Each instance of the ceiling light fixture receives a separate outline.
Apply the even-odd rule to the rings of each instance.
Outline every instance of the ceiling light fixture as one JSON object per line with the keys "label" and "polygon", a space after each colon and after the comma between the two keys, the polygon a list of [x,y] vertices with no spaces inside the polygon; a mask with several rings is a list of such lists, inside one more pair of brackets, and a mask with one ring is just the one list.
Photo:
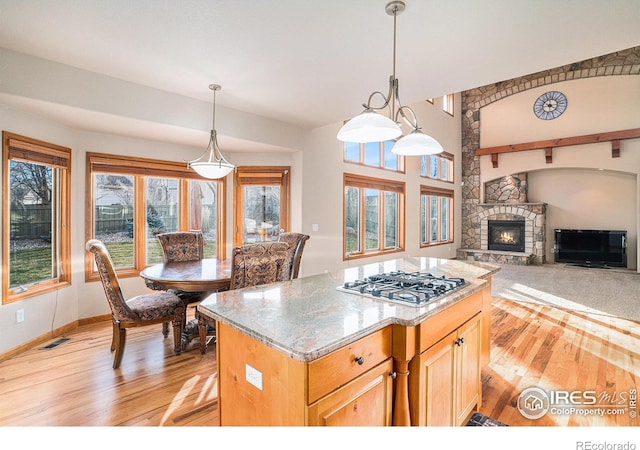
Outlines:
{"label": "ceiling light fixture", "polygon": [[[348,121],[338,132],[337,137],[340,141],[364,143],[371,142],[378,142],[395,139],[403,134],[399,122],[400,117],[412,128],[411,132],[397,141],[391,151],[401,155],[423,155],[441,153],[444,149],[438,141],[422,132],[417,122],[416,114],[410,107],[401,105],[398,92],[398,80],[395,75],[396,63],[396,21],[397,15],[403,12],[407,5],[402,1],[392,1],[386,5],[385,10],[388,15],[392,15],[394,20],[393,39],[393,73],[389,79],[389,90],[387,96],[378,91],[373,92],[364,106],[364,112]],[[380,107],[372,106],[372,100],[377,94],[383,98],[383,103]],[[389,115],[386,116],[377,112],[388,108]]]}
{"label": "ceiling light fixture", "polygon": [[[209,144],[206,150],[198,159],[188,162],[187,166],[195,171],[203,177],[211,179],[218,179],[224,177],[234,170],[235,166],[227,161],[222,154],[217,143],[217,133],[215,127],[216,91],[221,90],[221,86],[216,84],[211,84],[208,88],[214,91],[213,110],[213,118]],[[207,153],[209,158],[203,159]]]}

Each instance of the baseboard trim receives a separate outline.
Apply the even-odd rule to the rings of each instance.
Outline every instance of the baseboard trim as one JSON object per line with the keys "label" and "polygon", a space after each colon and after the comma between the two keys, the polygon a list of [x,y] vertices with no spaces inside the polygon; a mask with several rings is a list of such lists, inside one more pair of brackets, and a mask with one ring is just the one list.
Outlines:
{"label": "baseboard trim", "polygon": [[42,344],[50,340],[55,339],[81,326],[101,322],[112,318],[111,314],[107,314],[78,320],[65,325],[35,338],[27,342],[4,353],[0,354],[0,363],[33,348],[38,347]]}

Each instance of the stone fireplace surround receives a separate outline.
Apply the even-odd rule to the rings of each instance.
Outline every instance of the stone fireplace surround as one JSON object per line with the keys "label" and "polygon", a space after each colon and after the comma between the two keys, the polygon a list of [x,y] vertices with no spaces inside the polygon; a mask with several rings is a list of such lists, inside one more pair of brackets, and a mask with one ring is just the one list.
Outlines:
{"label": "stone fireplace surround", "polygon": [[[611,75],[637,75],[640,71],[640,66],[637,62],[640,55],[640,46],[513,79],[487,85],[462,92],[462,230],[461,249],[457,249],[457,258],[464,260],[492,261],[515,264],[543,264],[545,260],[545,224],[546,204],[527,204],[526,193],[526,180],[508,180],[504,180],[514,188],[510,193],[501,187],[499,192],[490,199],[481,197],[481,182],[479,158],[475,153],[480,147],[480,109],[509,96],[535,88],[563,81]],[[488,251],[485,246],[487,236],[486,225],[490,215],[497,216],[504,215],[519,216],[525,214],[530,217],[526,220],[527,232],[531,237],[531,247],[527,246],[524,253],[512,253]],[[485,195],[490,191],[485,184]]]}
{"label": "stone fireplace surround", "polygon": [[[457,259],[525,265],[533,264],[537,265],[545,263],[545,248],[546,242],[545,227],[546,203],[524,203],[516,204],[493,203],[476,205],[476,212],[469,217],[469,221],[475,228],[468,233],[467,237],[474,236],[475,245],[471,248],[457,249]],[[525,220],[525,252],[515,252],[488,250],[488,220]]]}

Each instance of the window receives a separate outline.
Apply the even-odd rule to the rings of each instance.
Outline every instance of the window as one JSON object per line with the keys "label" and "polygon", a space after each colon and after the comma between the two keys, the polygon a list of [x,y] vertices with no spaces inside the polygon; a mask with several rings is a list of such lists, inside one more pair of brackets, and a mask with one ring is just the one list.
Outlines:
{"label": "window", "polygon": [[445,152],[434,155],[423,155],[421,158],[421,176],[433,179],[451,182],[453,182],[453,155]]}
{"label": "window", "polygon": [[290,167],[276,167],[242,166],[237,168],[236,178],[235,211],[235,222],[234,245],[263,241],[276,240],[281,230],[290,231],[289,206],[290,200],[289,183]]}
{"label": "window", "polygon": [[398,251],[402,251],[404,247],[404,200],[405,186],[403,182],[366,177],[350,174],[344,174],[344,259],[348,259]]}
{"label": "window", "polygon": [[[183,163],[92,153],[87,153],[87,174],[88,180],[87,213],[89,225],[86,230],[86,239],[97,238],[104,242],[110,253],[119,276],[137,276],[144,267],[164,261],[160,243],[155,236],[160,233],[175,231],[201,230],[205,239],[204,258],[224,258],[224,194],[226,186],[226,180],[206,180],[187,168]],[[86,279],[92,280],[97,278],[92,257],[86,256]]]}
{"label": "window", "polygon": [[3,196],[3,266],[3,303],[8,303],[71,285],[70,223],[71,149],[3,131],[3,192],[9,194]]}
{"label": "window", "polygon": [[421,186],[420,204],[421,246],[423,246],[453,242],[452,226],[453,196],[453,190],[441,189],[433,187]]}
{"label": "window", "polygon": [[454,114],[454,94],[448,94],[444,96],[443,97],[443,111],[453,116]]}
{"label": "window", "polygon": [[404,172],[404,158],[391,151],[396,141],[383,141],[385,142],[361,143],[353,143],[347,142],[344,146],[344,161],[359,164],[391,170],[399,172]]}

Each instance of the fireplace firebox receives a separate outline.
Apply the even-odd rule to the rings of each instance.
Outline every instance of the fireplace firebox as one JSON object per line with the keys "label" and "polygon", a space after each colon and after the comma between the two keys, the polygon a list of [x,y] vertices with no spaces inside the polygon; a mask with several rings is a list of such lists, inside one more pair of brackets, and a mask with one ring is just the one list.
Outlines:
{"label": "fireplace firebox", "polygon": [[488,220],[488,250],[493,250],[519,252],[525,252],[525,220]]}

